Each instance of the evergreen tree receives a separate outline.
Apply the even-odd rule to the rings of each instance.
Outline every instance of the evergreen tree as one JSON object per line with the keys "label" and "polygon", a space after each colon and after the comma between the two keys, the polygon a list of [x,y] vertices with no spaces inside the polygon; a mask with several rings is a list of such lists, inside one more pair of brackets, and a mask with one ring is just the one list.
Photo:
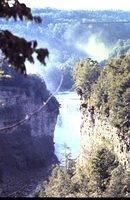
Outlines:
{"label": "evergreen tree", "polygon": [[69,175],[58,166],[57,166],[53,169],[52,173],[51,177],[50,177],[48,182],[44,183],[43,188],[40,192],[39,197],[65,197],[70,196],[68,195],[72,193],[72,187],[73,189],[72,185],[71,180]]}
{"label": "evergreen tree", "polygon": [[118,166],[118,167],[114,169],[111,173],[111,177],[109,185],[105,192],[104,196],[107,197],[127,197],[128,195],[128,175],[126,171],[124,170],[122,166]]}
{"label": "evergreen tree", "polygon": [[73,175],[71,174],[70,176],[69,170],[64,170],[64,168],[60,166],[56,166],[53,170],[51,176],[47,182],[43,184],[43,187],[39,194],[40,197],[95,197],[126,197],[127,195],[127,176],[123,168],[118,162],[114,154],[106,148],[102,148],[95,152],[94,154],[89,161],[88,165],[78,168],[74,171]]}
{"label": "evergreen tree", "polygon": [[90,97],[92,84],[94,84],[98,78],[100,74],[100,70],[98,62],[93,60],[89,58],[82,60],[76,63],[73,69],[73,78],[75,83],[75,87],[77,91],[77,93],[82,97],[80,98],[85,97],[83,98],[88,99]]}

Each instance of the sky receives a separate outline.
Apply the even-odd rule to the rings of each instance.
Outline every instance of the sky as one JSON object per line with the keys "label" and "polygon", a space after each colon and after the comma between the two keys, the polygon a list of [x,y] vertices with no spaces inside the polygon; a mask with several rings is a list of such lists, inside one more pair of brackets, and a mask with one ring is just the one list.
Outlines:
{"label": "sky", "polygon": [[130,12],[130,0],[18,0],[21,2],[26,3],[26,5],[32,8],[43,8],[48,7],[60,9],[79,10],[106,10],[110,9],[117,10],[117,9],[122,10],[129,10]]}

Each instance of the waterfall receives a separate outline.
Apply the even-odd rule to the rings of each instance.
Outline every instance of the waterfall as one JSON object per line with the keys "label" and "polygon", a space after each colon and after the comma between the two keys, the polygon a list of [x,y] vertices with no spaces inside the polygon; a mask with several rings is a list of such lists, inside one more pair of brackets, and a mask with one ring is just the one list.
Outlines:
{"label": "waterfall", "polygon": [[72,157],[73,159],[77,157],[78,156],[80,140],[80,122],[81,120],[79,108],[80,102],[79,98],[76,93],[72,92],[60,92],[56,97],[60,104],[61,104],[60,113],[58,117],[57,124],[55,130],[54,136],[55,148],[55,153],[59,160],[60,162],[62,158],[63,144],[65,144],[70,148]]}

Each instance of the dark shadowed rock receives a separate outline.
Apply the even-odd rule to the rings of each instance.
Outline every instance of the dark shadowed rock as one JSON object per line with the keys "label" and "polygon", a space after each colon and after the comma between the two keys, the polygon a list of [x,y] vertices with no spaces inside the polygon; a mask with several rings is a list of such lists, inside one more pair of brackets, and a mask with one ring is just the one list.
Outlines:
{"label": "dark shadowed rock", "polygon": [[[11,193],[16,190],[17,191],[20,186],[18,185],[24,185],[30,181],[31,181],[31,177],[35,178],[35,173],[43,171],[44,178],[46,170],[50,167],[52,163],[57,162],[57,158],[54,154],[54,144],[53,139],[54,135],[54,131],[59,111],[59,102],[53,97],[44,108],[38,113],[33,116],[25,123],[15,128],[0,132],[0,183],[2,191],[0,196],[10,196]],[[5,74],[11,75],[11,79],[7,79],[1,76],[0,81],[0,129],[16,123],[21,120],[25,118],[27,114],[31,113],[41,107],[51,94],[46,88],[45,84],[39,77],[35,76],[28,76],[26,77],[9,69],[8,67],[8,72],[4,66]],[[43,176],[40,173],[40,177],[37,177],[37,180]]]}

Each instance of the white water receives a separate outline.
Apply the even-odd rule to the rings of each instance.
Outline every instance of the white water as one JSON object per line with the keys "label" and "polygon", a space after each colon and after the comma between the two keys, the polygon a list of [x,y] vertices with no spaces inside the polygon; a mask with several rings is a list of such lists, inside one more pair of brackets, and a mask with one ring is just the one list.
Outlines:
{"label": "white water", "polygon": [[72,92],[65,92],[63,93],[59,93],[56,97],[60,104],[61,104],[60,113],[58,117],[57,124],[55,130],[54,136],[55,148],[55,153],[60,161],[61,161],[63,150],[63,144],[66,144],[71,150],[72,158],[76,158],[78,156],[80,140],[80,125],[81,121],[80,116],[80,112],[79,108],[80,102],[79,98],[76,93]]}

